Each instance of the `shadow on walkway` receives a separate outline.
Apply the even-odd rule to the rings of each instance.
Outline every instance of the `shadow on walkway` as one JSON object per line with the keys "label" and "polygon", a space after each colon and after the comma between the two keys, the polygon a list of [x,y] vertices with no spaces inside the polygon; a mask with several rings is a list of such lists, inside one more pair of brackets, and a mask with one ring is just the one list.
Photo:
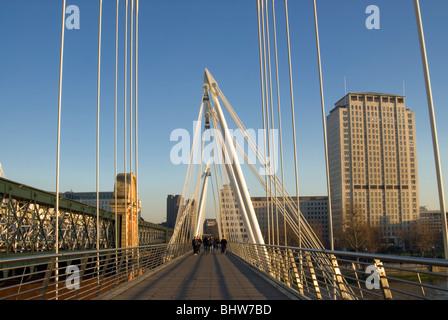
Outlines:
{"label": "shadow on walkway", "polygon": [[112,298],[114,300],[290,300],[290,297],[279,290],[274,285],[267,281],[236,257],[231,254],[222,254],[218,253],[210,254],[201,253],[200,255],[189,255],[172,264],[143,280]]}

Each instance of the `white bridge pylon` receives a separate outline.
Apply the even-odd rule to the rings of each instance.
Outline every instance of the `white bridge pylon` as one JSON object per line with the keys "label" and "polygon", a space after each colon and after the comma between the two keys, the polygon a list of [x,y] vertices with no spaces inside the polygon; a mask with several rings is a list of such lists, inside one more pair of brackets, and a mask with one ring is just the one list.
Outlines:
{"label": "white bridge pylon", "polygon": [[[170,242],[185,242],[198,235],[202,235],[207,195],[208,185],[211,178],[211,162],[214,167],[216,184],[219,188],[219,181],[227,181],[234,195],[238,210],[241,215],[248,238],[248,242],[252,244],[265,244],[252,203],[247,185],[245,180],[236,149],[233,143],[233,138],[231,134],[219,101],[223,96],[216,82],[208,70],[206,68],[203,86],[204,92],[190,156],[190,160],[186,176],[174,232]],[[200,142],[200,135],[203,114],[205,119],[205,130],[209,129],[212,123],[214,135],[212,143],[213,148],[211,152],[213,159],[207,159],[204,150],[204,141]],[[227,237],[233,232],[222,228],[221,210],[216,210],[216,202],[215,207],[220,237]],[[200,159],[194,159],[200,153]],[[223,177],[219,178],[219,171]]]}
{"label": "white bridge pylon", "polygon": [[[219,231],[219,238],[224,237],[231,242],[246,242],[250,244],[264,245],[265,241],[254,209],[249,191],[241,165],[239,155],[243,157],[252,172],[269,195],[273,204],[294,234],[302,239],[302,244],[310,248],[323,248],[321,243],[300,212],[295,201],[287,192],[271,167],[272,160],[266,158],[262,153],[250,135],[221,91],[216,81],[206,68],[203,83],[203,93],[200,110],[191,147],[189,161],[181,198],[175,227],[170,243],[182,243],[189,242],[195,236],[202,235],[208,189],[211,183],[213,192],[216,188],[219,196],[219,210],[215,201],[215,210]],[[240,144],[231,133],[221,106],[221,102],[244,136],[245,141],[256,157],[257,162],[261,168],[256,168]],[[224,185],[233,193],[233,198],[225,200],[234,202],[237,213],[244,225],[245,233],[244,238],[236,236],[241,228],[239,221],[228,223],[230,219],[228,211],[223,207],[222,196]],[[265,180],[267,175],[284,196],[279,199],[271,190]],[[210,143],[205,149],[206,132],[210,132]],[[204,122],[204,137],[201,139],[202,126]]]}

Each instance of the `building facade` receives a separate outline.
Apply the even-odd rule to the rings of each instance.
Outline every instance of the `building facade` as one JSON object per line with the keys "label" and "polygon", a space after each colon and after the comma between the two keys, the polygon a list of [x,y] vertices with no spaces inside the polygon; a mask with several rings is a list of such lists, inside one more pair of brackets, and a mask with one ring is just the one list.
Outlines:
{"label": "building facade", "polygon": [[384,235],[393,239],[399,230],[408,228],[411,221],[418,219],[419,212],[419,200],[415,116],[414,112],[406,108],[404,96],[374,93],[349,93],[335,104],[334,108],[327,117],[328,146],[333,223],[335,232],[342,231],[349,211],[361,213],[369,225],[381,227]]}
{"label": "building facade", "polygon": [[220,203],[221,235],[229,241],[238,242],[248,242],[249,237],[243,221],[243,219],[239,211],[238,205],[233,191],[229,184],[225,184],[220,191],[219,199]]}
{"label": "building facade", "polygon": [[[69,191],[61,194],[62,197],[83,203],[91,206],[96,207],[97,203],[97,192],[75,192]],[[99,209],[108,211],[113,212],[113,210],[110,205],[110,203],[114,202],[114,192],[99,192]]]}
{"label": "building facade", "polygon": [[[330,232],[329,227],[328,196],[299,196],[299,205],[300,211],[316,234],[324,245],[328,245],[329,243]],[[262,231],[265,236],[265,241],[267,242],[266,236],[268,233],[268,229],[277,226],[277,211],[275,205],[271,206],[268,202],[266,197],[251,197],[252,201],[259,224]],[[283,220],[281,214],[278,212],[278,219],[279,229],[283,228]],[[291,201],[295,203],[297,201],[297,197],[291,197]],[[283,202],[282,197],[278,197],[279,202]]]}
{"label": "building facade", "polygon": [[[244,241],[248,241],[248,237],[242,216],[239,212],[237,203],[231,187],[226,184],[220,192],[221,214],[221,222],[222,234],[233,241],[235,239]],[[304,196],[299,198],[299,204],[300,210],[305,218],[313,229],[324,245],[328,245],[330,236],[329,227],[328,202],[328,196]],[[269,235],[270,229],[279,227],[281,233],[284,234],[284,221],[281,214],[277,212],[276,208],[268,202],[266,197],[251,197],[252,202],[257,220],[266,244],[269,242]],[[296,202],[297,197],[291,197],[292,201]],[[275,242],[274,236],[271,242]],[[282,198],[277,198],[281,202]]]}
{"label": "building facade", "polygon": [[6,178],[6,176],[3,169],[2,170],[2,166],[0,162],[0,178]]}

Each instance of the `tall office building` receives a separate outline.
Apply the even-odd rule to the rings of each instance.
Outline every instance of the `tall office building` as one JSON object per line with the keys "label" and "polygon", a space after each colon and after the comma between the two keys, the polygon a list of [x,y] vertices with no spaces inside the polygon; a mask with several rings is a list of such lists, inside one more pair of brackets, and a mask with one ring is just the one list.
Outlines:
{"label": "tall office building", "polygon": [[168,195],[167,198],[167,212],[166,210],[167,217],[167,221],[166,226],[170,228],[174,228],[176,221],[178,213],[179,207],[182,203],[181,204],[182,196],[180,195]]}
{"label": "tall office building", "polygon": [[379,226],[387,238],[392,239],[396,236],[399,229],[408,228],[410,221],[418,219],[419,201],[415,117],[414,112],[405,107],[405,97],[396,95],[373,93],[349,93],[335,104],[334,108],[327,117],[328,143],[333,224],[335,232],[342,230],[347,213],[350,208],[362,212],[367,222],[372,226]]}

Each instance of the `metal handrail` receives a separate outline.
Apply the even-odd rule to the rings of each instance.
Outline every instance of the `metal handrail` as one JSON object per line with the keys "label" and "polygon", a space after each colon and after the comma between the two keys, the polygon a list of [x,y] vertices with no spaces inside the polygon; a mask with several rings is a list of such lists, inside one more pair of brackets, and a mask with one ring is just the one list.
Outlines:
{"label": "metal handrail", "polygon": [[0,259],[0,300],[69,300],[74,299],[78,300],[92,299],[114,288],[138,277],[155,268],[160,266],[185,253],[190,249],[190,245],[184,244],[173,245],[163,244],[123,248],[72,252]]}
{"label": "metal handrail", "polygon": [[[448,299],[448,260],[412,257],[391,256],[379,254],[338,251],[269,245],[258,245],[230,243],[229,249],[241,258],[262,271],[280,283],[291,288],[306,298],[323,300],[358,299],[376,300],[383,299],[412,300],[410,299],[441,300]],[[267,255],[268,267],[260,262],[260,254]]]}
{"label": "metal handrail", "polygon": [[[230,243],[229,250],[282,284],[289,287],[308,299],[328,300],[351,299],[448,299],[448,261],[439,259],[418,258],[382,255],[378,254],[323,250],[271,245],[257,245]],[[42,300],[91,299],[132,280],[192,250],[189,243],[168,245],[151,245],[135,247],[59,253],[22,257],[13,257],[0,260],[0,300]]]}

